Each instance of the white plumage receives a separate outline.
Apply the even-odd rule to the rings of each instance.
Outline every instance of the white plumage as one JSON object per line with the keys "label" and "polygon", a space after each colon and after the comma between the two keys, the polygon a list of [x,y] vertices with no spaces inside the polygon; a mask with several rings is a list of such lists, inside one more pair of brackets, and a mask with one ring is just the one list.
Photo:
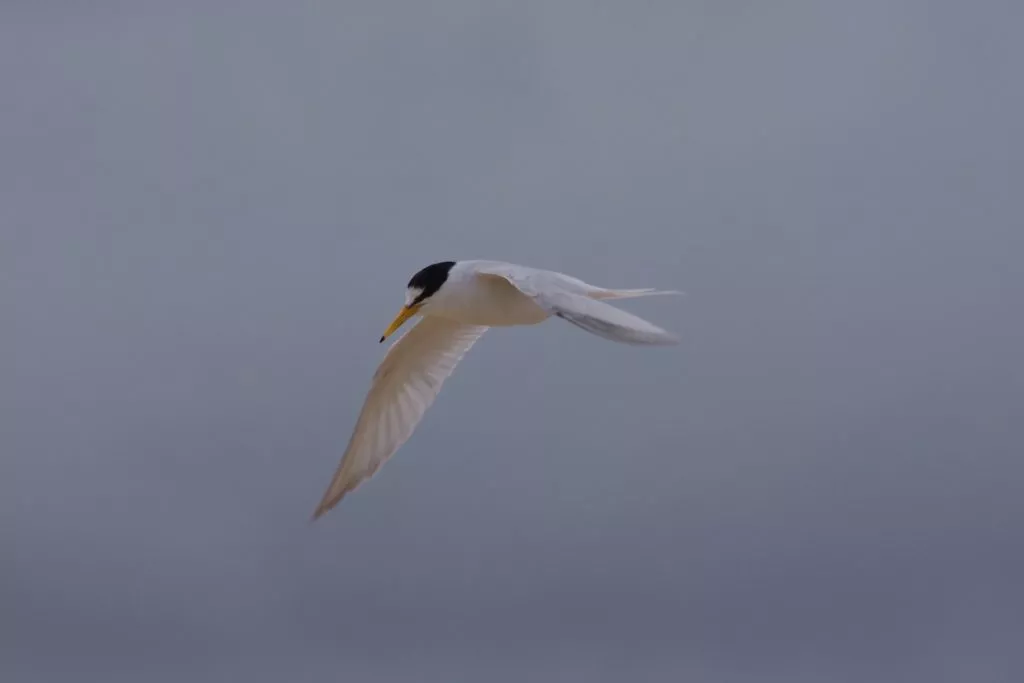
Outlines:
{"label": "white plumage", "polygon": [[332,508],[350,491],[371,476],[407,440],[462,357],[489,327],[537,324],[554,315],[594,334],[621,343],[652,345],[678,344],[677,336],[603,301],[678,292],[649,289],[609,289],[594,286],[565,274],[501,262],[479,261],[439,262],[421,270],[409,281],[405,306],[382,337],[381,342],[414,314],[422,314],[421,320],[391,346],[377,370],[344,455],[313,517],[317,518]]}

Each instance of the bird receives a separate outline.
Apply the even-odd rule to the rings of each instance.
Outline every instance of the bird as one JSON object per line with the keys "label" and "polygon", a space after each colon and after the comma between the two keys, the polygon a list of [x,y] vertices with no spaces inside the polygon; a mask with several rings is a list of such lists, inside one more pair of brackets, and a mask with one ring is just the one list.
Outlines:
{"label": "bird", "polygon": [[374,376],[344,454],[311,520],[315,520],[336,506],[344,496],[366,481],[408,440],[462,357],[489,328],[539,324],[550,318],[557,317],[602,338],[626,344],[661,346],[679,344],[679,337],[606,301],[665,294],[680,294],[679,290],[639,289],[612,289],[595,286],[563,273],[504,262],[480,260],[434,262],[415,273],[407,283],[404,304],[379,340],[383,342],[417,314],[420,319],[389,347]]}

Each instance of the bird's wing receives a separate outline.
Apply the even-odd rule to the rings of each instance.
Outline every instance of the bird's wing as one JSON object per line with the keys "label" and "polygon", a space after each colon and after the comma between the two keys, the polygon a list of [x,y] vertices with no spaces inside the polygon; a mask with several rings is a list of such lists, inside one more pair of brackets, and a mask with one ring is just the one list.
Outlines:
{"label": "bird's wing", "polygon": [[672,345],[680,342],[677,336],[639,317],[596,299],[590,290],[611,291],[593,287],[562,274],[508,264],[492,263],[477,267],[477,273],[485,277],[494,276],[503,278],[549,313],[603,338],[618,342],[643,345]]}
{"label": "bird's wing", "polygon": [[334,507],[344,495],[373,475],[382,463],[392,456],[409,437],[462,357],[484,332],[486,327],[467,325],[426,315],[391,347],[374,375],[372,384],[346,450],[328,488],[314,514],[315,519]]}

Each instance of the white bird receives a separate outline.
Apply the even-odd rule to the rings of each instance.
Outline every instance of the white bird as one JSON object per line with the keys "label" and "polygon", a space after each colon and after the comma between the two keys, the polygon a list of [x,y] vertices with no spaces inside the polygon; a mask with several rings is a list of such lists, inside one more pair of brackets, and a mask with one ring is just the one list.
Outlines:
{"label": "white bird", "polygon": [[678,344],[678,337],[640,318],[601,301],[680,292],[654,289],[610,289],[598,287],[561,273],[494,261],[473,260],[437,262],[417,272],[408,282],[404,306],[380,339],[381,343],[414,315],[422,315],[420,321],[390,347],[373,377],[372,383],[344,455],[312,519],[316,519],[331,509],[347,494],[368,478],[407,441],[460,359],[489,327],[537,324],[554,315],[591,333],[618,342],[647,345]]}

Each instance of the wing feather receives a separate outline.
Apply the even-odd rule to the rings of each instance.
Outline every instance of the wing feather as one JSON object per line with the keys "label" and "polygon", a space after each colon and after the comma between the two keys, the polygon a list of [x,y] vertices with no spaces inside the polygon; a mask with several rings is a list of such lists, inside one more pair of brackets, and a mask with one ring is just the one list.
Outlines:
{"label": "wing feather", "polygon": [[479,326],[467,325],[436,317],[426,316],[391,346],[377,370],[348,445],[334,476],[313,516],[314,520],[338,504],[344,495],[368,478],[407,441],[438,394],[444,382],[464,355],[488,328]]}
{"label": "wing feather", "polygon": [[679,337],[633,314],[622,310],[604,302],[575,294],[562,292],[541,292],[533,297],[540,306],[548,310],[554,315],[600,337],[618,342],[641,345],[673,345],[679,343]]}
{"label": "wing feather", "polygon": [[506,264],[493,263],[479,266],[477,272],[484,276],[494,276],[503,278],[549,313],[565,320],[593,334],[617,342],[642,345],[673,345],[680,342],[677,336],[641,318],[597,299],[610,297],[607,292],[622,292],[632,296],[659,293],[654,290],[607,290],[591,286],[577,279],[558,273]]}

